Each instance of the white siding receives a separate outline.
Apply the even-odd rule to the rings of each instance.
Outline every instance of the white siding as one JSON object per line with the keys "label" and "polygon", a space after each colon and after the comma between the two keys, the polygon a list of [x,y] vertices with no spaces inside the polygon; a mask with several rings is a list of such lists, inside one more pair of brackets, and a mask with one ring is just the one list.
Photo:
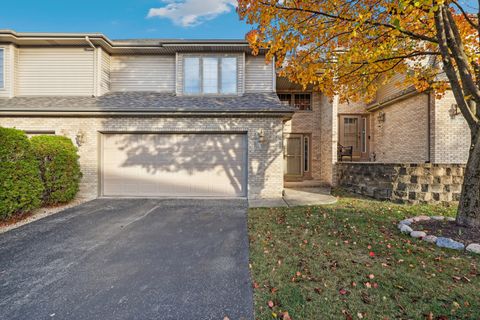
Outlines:
{"label": "white siding", "polygon": [[100,85],[100,95],[107,94],[110,90],[110,86],[111,82],[110,77],[110,68],[111,58],[109,54],[103,50],[101,50],[101,54]]}
{"label": "white siding", "polygon": [[88,51],[83,48],[19,48],[19,54],[18,71],[17,78],[18,82],[17,89],[17,95],[22,96],[62,95],[79,96],[93,95],[94,81],[94,55],[93,51]]}
{"label": "white siding", "polygon": [[213,57],[211,56],[220,57],[237,57],[237,94],[240,95],[244,93],[243,83],[244,79],[244,55],[240,54],[227,54],[207,53],[209,54],[203,53],[191,53],[186,54],[182,53],[179,53],[176,63],[177,63],[176,74],[176,92],[179,96],[183,94],[183,65],[185,56],[204,57]]}
{"label": "white siding", "polygon": [[175,55],[146,55],[128,56],[111,56],[111,69],[110,74],[111,80],[110,91],[148,91],[171,92],[175,91]]}
{"label": "white siding", "polygon": [[4,77],[5,73],[4,71],[5,67],[5,48],[1,48],[0,46],[0,89],[4,89],[5,85]]}
{"label": "white siding", "polygon": [[271,62],[267,64],[264,55],[253,56],[251,55],[246,55],[245,86],[245,92],[270,92],[274,91],[274,64],[275,63]]}

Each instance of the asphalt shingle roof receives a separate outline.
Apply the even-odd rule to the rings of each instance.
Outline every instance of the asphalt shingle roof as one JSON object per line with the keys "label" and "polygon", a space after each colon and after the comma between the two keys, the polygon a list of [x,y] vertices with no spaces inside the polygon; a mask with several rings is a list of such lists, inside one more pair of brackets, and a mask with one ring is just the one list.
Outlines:
{"label": "asphalt shingle roof", "polygon": [[177,96],[173,93],[143,92],[114,92],[98,97],[43,96],[39,97],[16,97],[8,99],[0,99],[0,111],[28,111],[69,112],[140,112],[144,111],[151,112],[259,112],[271,112],[288,113],[293,111],[290,107],[282,105],[275,93],[247,93],[240,96]]}

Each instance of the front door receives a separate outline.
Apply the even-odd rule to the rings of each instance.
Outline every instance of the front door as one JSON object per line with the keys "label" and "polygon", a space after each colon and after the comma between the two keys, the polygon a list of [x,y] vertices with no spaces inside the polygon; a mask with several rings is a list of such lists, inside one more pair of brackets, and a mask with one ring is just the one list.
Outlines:
{"label": "front door", "polygon": [[302,163],[302,135],[288,135],[284,141],[284,173],[287,178],[297,179],[301,178],[303,174]]}
{"label": "front door", "polygon": [[368,116],[364,115],[341,115],[339,120],[339,142],[342,146],[347,147],[353,147],[353,158],[357,160],[368,160],[369,154],[369,133]]}

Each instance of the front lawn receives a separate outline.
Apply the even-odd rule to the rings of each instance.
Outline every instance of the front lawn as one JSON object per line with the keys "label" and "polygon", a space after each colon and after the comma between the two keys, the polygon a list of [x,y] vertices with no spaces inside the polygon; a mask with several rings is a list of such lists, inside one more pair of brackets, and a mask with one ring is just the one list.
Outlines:
{"label": "front lawn", "polygon": [[249,209],[250,259],[255,298],[256,319],[289,318],[282,315],[286,310],[292,319],[480,319],[480,257],[439,248],[399,233],[396,226],[400,219],[420,215],[455,215],[455,208],[401,205],[358,198],[343,194],[336,205],[320,207]]}

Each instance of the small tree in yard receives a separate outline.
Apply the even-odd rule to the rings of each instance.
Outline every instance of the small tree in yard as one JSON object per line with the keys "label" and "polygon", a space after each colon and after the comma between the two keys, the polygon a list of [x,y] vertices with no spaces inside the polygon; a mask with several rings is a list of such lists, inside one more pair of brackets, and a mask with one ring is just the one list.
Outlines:
{"label": "small tree in yard", "polygon": [[281,68],[281,75],[304,86],[310,85],[331,97],[338,95],[341,101],[372,100],[379,85],[385,84],[397,73],[406,74],[404,85],[415,85],[418,91],[433,89],[440,96],[448,89],[452,90],[458,106],[470,129],[471,143],[456,223],[469,226],[480,226],[480,106],[480,63],[479,43],[480,35],[480,11],[470,2],[463,3],[458,0],[245,0],[239,0],[238,12],[240,16],[259,28],[246,35],[255,53],[260,48],[267,48],[267,59],[275,57],[277,66]]}

